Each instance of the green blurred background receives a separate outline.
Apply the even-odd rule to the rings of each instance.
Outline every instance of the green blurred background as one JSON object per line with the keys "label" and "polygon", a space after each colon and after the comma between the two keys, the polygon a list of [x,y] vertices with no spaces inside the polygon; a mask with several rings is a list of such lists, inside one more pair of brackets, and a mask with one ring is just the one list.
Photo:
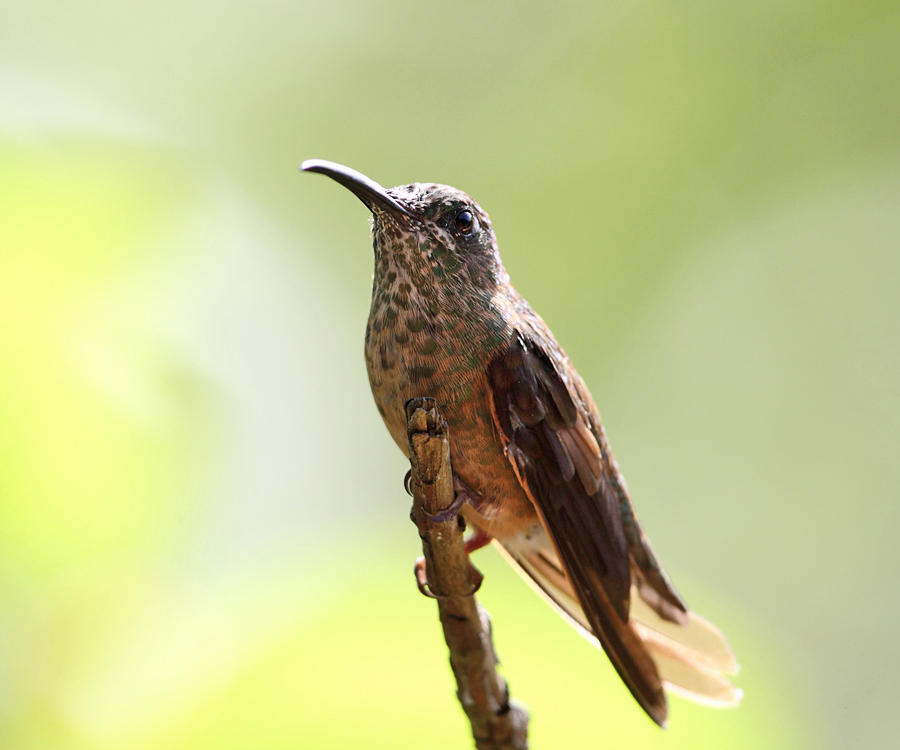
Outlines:
{"label": "green blurred background", "polygon": [[743,706],[720,713],[674,698],[669,731],[661,733],[643,716],[602,655],[566,627],[490,549],[477,555],[498,647],[513,693],[530,707],[535,748],[882,748],[897,742],[897,572],[900,327],[900,10],[895,2],[661,2],[436,4],[388,2],[93,3],[1,0],[0,31],[0,744],[3,749],[469,747],[433,605],[417,595],[410,572],[419,544],[400,482],[406,467],[371,405],[361,352],[372,272],[366,212],[346,190],[295,170],[304,157],[346,162],[386,184],[436,180],[463,187],[490,211],[512,279],[555,331],[593,390],[645,526],[688,602],[722,626],[742,661]]}

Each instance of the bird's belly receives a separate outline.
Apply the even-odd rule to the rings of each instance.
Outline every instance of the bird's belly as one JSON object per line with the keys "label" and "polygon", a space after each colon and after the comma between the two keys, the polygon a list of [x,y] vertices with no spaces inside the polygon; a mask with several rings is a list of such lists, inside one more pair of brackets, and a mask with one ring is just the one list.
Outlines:
{"label": "bird's belly", "polygon": [[410,398],[428,396],[434,397],[449,427],[451,460],[454,473],[476,496],[474,504],[463,513],[466,520],[494,537],[505,538],[528,532],[539,523],[535,509],[519,482],[504,451],[491,415],[486,374],[461,379],[411,378],[401,367],[393,377],[385,377],[385,372],[370,373],[370,381],[376,404],[395,443],[408,456],[408,440],[406,430],[405,404]]}

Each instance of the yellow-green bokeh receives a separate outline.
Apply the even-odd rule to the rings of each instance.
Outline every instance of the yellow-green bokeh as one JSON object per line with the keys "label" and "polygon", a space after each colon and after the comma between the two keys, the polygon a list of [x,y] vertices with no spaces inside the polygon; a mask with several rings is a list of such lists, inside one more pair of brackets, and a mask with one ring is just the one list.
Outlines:
{"label": "yellow-green bokeh", "polygon": [[894,528],[898,528],[900,143],[897,138],[900,16],[890,3],[558,3],[282,3],[260,5],[28,3],[0,8],[0,748],[468,748],[433,605],[416,593],[409,570],[419,544],[400,483],[405,467],[370,402],[360,348],[372,270],[364,209],[323,179],[295,173],[304,157],[342,160],[389,184],[435,179],[471,191],[492,215],[513,281],[554,329],[594,392],[644,525],[687,601],[725,629],[742,663],[742,708],[718,713],[674,698],[669,730],[661,732],[642,715],[601,653],[577,636],[489,549],[477,556],[505,675],[531,711],[534,748],[830,748],[892,746],[897,664]]}

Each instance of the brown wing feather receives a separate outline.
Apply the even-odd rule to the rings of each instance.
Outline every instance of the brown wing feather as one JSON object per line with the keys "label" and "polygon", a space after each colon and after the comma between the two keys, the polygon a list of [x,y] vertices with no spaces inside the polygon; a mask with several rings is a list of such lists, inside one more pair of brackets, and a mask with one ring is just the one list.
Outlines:
{"label": "brown wing feather", "polygon": [[617,478],[603,458],[603,447],[597,441],[590,414],[591,401],[586,402],[554,365],[554,357],[522,334],[495,357],[488,369],[494,419],[517,477],[534,504],[556,548],[589,623],[626,685],[649,715],[662,726],[668,711],[660,676],[648,652],[629,623],[629,609],[632,565],[625,531]]}
{"label": "brown wing feather", "polygon": [[641,598],[664,619],[683,625],[687,624],[688,609],[663,570],[635,515],[624,480],[613,457],[595,405],[589,392],[580,379],[576,379],[574,387],[585,408],[590,425],[591,433],[596,439],[605,473],[618,501],[623,527],[634,566],[637,588]]}

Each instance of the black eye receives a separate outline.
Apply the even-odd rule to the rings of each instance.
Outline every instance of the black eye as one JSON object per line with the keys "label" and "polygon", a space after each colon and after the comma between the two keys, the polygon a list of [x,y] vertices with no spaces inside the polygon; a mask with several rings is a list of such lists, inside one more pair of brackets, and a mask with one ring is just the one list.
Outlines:
{"label": "black eye", "polygon": [[471,234],[475,226],[475,218],[471,211],[465,209],[457,213],[454,219],[454,229],[457,234],[466,235]]}

